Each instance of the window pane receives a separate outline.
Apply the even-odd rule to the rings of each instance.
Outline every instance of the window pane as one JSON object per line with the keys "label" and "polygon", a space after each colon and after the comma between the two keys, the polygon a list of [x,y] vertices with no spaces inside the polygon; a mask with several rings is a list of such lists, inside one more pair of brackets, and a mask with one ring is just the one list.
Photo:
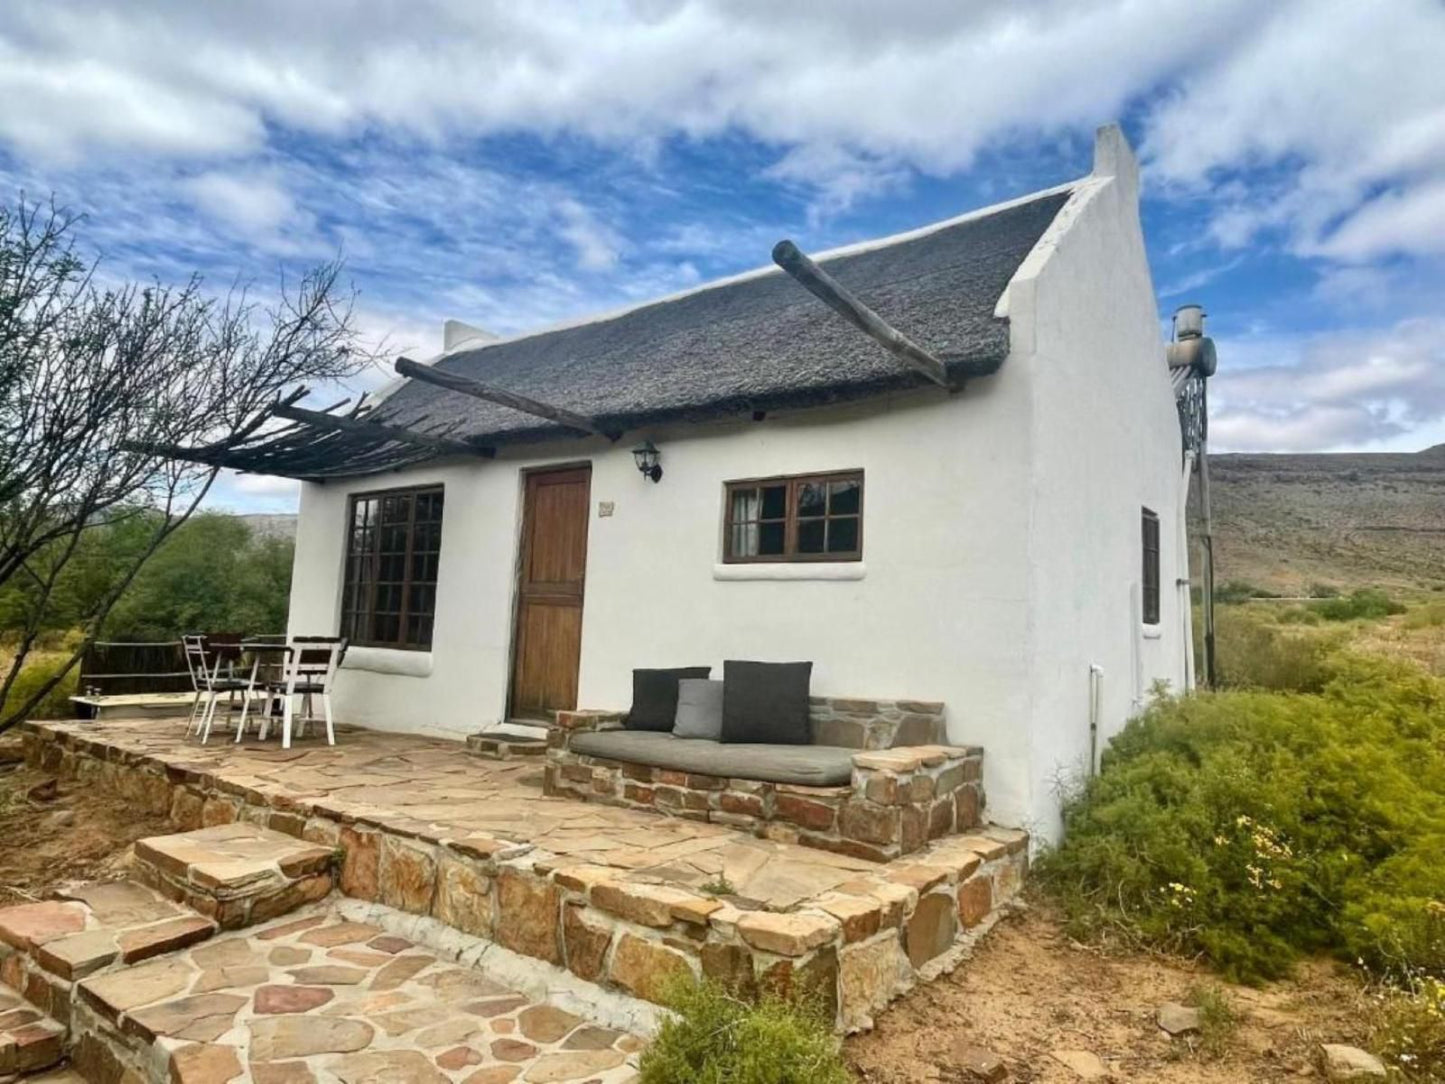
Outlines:
{"label": "window pane", "polygon": [[825,519],[799,521],[798,527],[798,553],[824,553]]}
{"label": "window pane", "polygon": [[757,524],[733,524],[729,552],[731,556],[738,557],[758,556],[759,530]]}
{"label": "window pane", "polygon": [[823,515],[826,511],[826,486],[821,483],[803,483],[798,488],[798,503],[797,512],[799,516],[812,516]]}
{"label": "window pane", "polygon": [[757,551],[757,555],[781,555],[784,551],[785,524],[781,522],[770,522],[759,525],[759,537]]}
{"label": "window pane", "polygon": [[382,524],[406,523],[410,516],[410,498],[406,496],[383,497],[382,506]]}
{"label": "window pane", "polygon": [[861,488],[860,483],[853,481],[835,482],[830,484],[830,503],[829,510],[832,515],[839,515],[855,514],[859,513]]}
{"label": "window pane", "polygon": [[827,548],[830,553],[842,553],[853,552],[858,549],[858,518],[842,518],[828,520]]}
{"label": "window pane", "polygon": [[757,520],[759,516],[760,507],[757,489],[736,489],[732,493],[732,500],[731,519],[735,524],[739,524]]}
{"label": "window pane", "polygon": [[783,519],[786,514],[786,485],[773,485],[762,488],[762,506],[761,519]]}

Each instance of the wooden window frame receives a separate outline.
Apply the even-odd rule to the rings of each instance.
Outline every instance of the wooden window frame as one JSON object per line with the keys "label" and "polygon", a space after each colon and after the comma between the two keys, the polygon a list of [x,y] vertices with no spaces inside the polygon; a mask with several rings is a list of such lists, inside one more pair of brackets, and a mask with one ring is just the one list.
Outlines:
{"label": "wooden window frame", "polygon": [[[408,497],[408,512],[400,607],[398,614],[398,640],[351,636],[349,642],[356,646],[408,651],[431,651],[433,637],[429,634],[425,643],[408,641],[407,633],[413,587],[417,584],[428,586],[427,581],[413,581],[412,564],[417,525],[416,516],[417,496],[436,494],[442,497],[441,517],[437,520],[439,532],[445,515],[445,487],[440,484],[428,484],[352,493],[347,502],[345,561],[342,586],[341,635],[346,636],[354,627],[356,613],[368,613],[369,632],[375,632],[376,596],[379,585],[380,503],[388,498]],[[369,552],[364,557],[369,570],[367,605],[363,608],[353,595],[349,621],[346,599],[357,587],[353,580],[356,563],[355,541],[357,504],[364,501],[378,501],[378,519],[374,528]],[[439,577],[428,584],[435,592]],[[435,600],[432,612],[434,633]],[[439,565],[440,537],[437,550]]]}
{"label": "wooden window frame", "polygon": [[[866,487],[864,471],[860,468],[840,471],[731,480],[724,483],[724,512],[723,563],[728,564],[765,564],[788,563],[855,562],[862,561],[864,540],[865,496]],[[856,519],[858,526],[857,546],[852,551],[842,552],[800,553],[797,549],[798,526],[800,518],[797,513],[797,491],[804,484],[827,484],[836,482],[857,482],[859,503]],[[778,485],[785,485],[784,534],[784,552],[776,554],[738,555],[732,553],[734,493],[739,490],[755,489]],[[806,519],[856,518],[850,515],[837,517],[825,513],[823,517],[800,517]]]}
{"label": "wooden window frame", "polygon": [[1145,506],[1141,511],[1141,614],[1143,625],[1158,626],[1161,620],[1161,600],[1162,596],[1161,571],[1160,521],[1158,514]]}

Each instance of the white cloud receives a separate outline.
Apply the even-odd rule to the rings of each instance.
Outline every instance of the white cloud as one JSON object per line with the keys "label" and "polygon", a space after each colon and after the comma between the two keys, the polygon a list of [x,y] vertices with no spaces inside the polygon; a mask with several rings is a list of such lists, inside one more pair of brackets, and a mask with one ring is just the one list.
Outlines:
{"label": "white cloud", "polygon": [[1224,363],[1211,385],[1211,443],[1222,451],[1363,449],[1439,428],[1445,420],[1445,318],[1407,319],[1380,331],[1330,332],[1298,338],[1264,335],[1249,339],[1223,341],[1218,345]]}
{"label": "white cloud", "polygon": [[[1101,0],[1085,5],[1052,0],[1032,7],[848,2],[807,9],[752,0],[645,0],[588,8],[557,0],[518,5],[453,0],[411,5],[370,5],[363,18],[282,0],[239,5],[141,0],[107,14],[77,0],[13,0],[0,15],[0,41],[27,63],[9,66],[6,116],[28,118],[24,139],[30,151],[64,153],[92,145],[206,154],[255,145],[268,121],[326,134],[372,126],[434,139],[446,133],[569,132],[616,143],[640,143],[675,134],[702,136],[740,130],[781,147],[837,148],[838,168],[856,175],[859,155],[945,172],[965,167],[981,147],[1001,134],[1087,127],[1118,112],[1129,99],[1254,19],[1248,0],[1218,0],[1215,19],[1201,20],[1188,0]],[[102,89],[121,88],[102,110]]]}
{"label": "white cloud", "polygon": [[621,240],[616,233],[598,221],[588,209],[575,199],[570,197],[560,200],[557,209],[561,222],[557,233],[575,248],[577,268],[587,271],[607,271],[617,264]]}
{"label": "white cloud", "polygon": [[[1354,0],[1212,0],[1044,0],[1033,5],[841,2],[819,6],[756,0],[624,0],[595,9],[557,0],[515,5],[457,0],[367,6],[365,13],[280,0],[244,4],[135,0],[107,12],[81,0],[11,0],[0,13],[0,137],[34,156],[134,150],[203,158],[257,150],[272,124],[326,135],[373,130],[431,141],[519,131],[575,134],[646,152],[659,138],[743,133],[777,149],[774,176],[817,186],[821,213],[905,182],[909,167],[942,176],[968,167],[980,150],[1022,137],[1045,140],[1085,129],[1141,103],[1147,155],[1158,182],[1195,188],[1221,183],[1216,238],[1245,245],[1260,228],[1282,227],[1300,249],[1354,261],[1382,252],[1438,250],[1445,165],[1445,90],[1436,55],[1445,33],[1445,7],[1433,0],[1362,4]],[[583,267],[605,269],[611,244],[573,222]],[[1281,172],[1271,191],[1254,184],[1232,198],[1227,174],[1257,167]]]}
{"label": "white cloud", "polygon": [[278,229],[296,212],[290,196],[274,177],[249,172],[232,174],[218,171],[209,171],[181,182],[181,188],[203,212],[241,233],[268,232]]}
{"label": "white cloud", "polygon": [[[1174,90],[1147,115],[1145,150],[1155,182],[1214,193],[1220,204],[1213,223],[1214,237],[1227,247],[1249,244],[1261,230],[1280,229],[1297,252],[1358,261],[1392,253],[1437,253],[1444,206],[1438,192],[1445,179],[1445,80],[1440,77],[1438,52],[1445,35],[1445,7],[1432,0],[1395,0],[1388,4],[1361,4],[1351,0],[1260,5],[1261,20],[1222,50],[1187,65]],[[1228,183],[1244,170],[1265,171],[1247,187]]]}

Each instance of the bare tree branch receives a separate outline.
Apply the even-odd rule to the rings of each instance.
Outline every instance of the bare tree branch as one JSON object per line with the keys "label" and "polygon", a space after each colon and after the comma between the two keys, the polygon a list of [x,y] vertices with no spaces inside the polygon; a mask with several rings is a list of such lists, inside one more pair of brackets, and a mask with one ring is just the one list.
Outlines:
{"label": "bare tree branch", "polygon": [[0,207],[0,588],[24,582],[30,603],[15,655],[0,687],[2,706],[35,643],[61,572],[74,558],[82,534],[150,510],[160,513],[146,545],[84,617],[82,642],[65,666],[22,706],[5,705],[0,731],[26,714],[73,667],[144,560],[191,515],[217,475],[216,466],[177,463],[145,449],[172,445],[226,445],[254,434],[268,421],[272,404],[295,400],[307,382],[325,382],[351,376],[370,360],[355,347],[351,293],[343,291],[338,260],[304,272],[270,307],[261,307],[240,284],[220,299],[207,295],[198,276],[177,287],[154,283],[102,288],[91,264],[76,254],[80,220],[57,208],[28,204],[22,199],[15,208]]}

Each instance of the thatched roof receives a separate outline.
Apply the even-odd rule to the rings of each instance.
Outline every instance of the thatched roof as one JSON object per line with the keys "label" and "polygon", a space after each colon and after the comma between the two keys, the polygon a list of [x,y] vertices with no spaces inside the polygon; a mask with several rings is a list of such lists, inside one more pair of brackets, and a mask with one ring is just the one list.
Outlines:
{"label": "thatched roof", "polygon": [[[777,267],[738,276],[613,314],[453,352],[436,361],[433,368],[591,419],[602,432],[619,433],[643,427],[845,402],[921,386],[928,381],[852,326]],[[1068,186],[898,236],[818,256],[821,267],[882,319],[942,360],[950,383],[996,371],[1009,351],[1008,322],[993,315],[1008,282],[1070,196]],[[366,475],[420,463],[447,453],[440,443],[489,456],[498,445],[572,437],[578,432],[536,415],[411,379],[368,411],[326,424],[319,417],[224,448],[160,449],[164,454],[260,473],[306,478]],[[356,423],[374,423],[427,436],[408,442]]]}
{"label": "thatched roof", "polygon": [[[884,348],[843,321],[784,273],[774,268],[706,286],[606,317],[463,350],[442,358],[435,367],[585,415],[613,430],[839,402],[917,386],[925,381],[902,367]],[[994,316],[994,308],[1011,277],[1068,197],[1065,190],[992,212],[820,258],[823,267],[890,323],[944,359],[955,379],[991,372],[1001,364],[1009,347],[1007,322]],[[423,417],[428,425],[486,444],[545,439],[574,433],[528,414],[409,380],[370,416],[401,425]]]}

